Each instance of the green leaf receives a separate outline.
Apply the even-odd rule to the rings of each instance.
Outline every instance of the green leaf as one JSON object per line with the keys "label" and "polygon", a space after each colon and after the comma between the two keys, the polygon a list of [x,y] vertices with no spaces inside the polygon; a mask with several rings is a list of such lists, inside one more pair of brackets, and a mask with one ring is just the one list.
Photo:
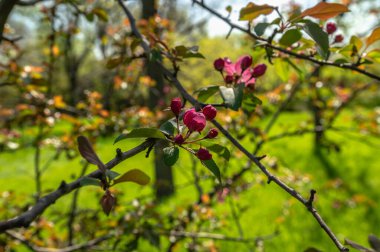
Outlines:
{"label": "green leaf", "polygon": [[120,174],[114,171],[110,170],[106,170],[106,172],[105,172],[107,177],[111,180],[113,180],[120,175]]}
{"label": "green leaf", "polygon": [[262,5],[257,5],[251,2],[249,3],[248,3],[246,7],[242,8],[240,11],[240,15],[239,20],[244,21],[249,21],[253,20],[259,16],[262,15],[268,15],[273,12],[274,8],[275,7],[266,4]]}
{"label": "green leaf", "polygon": [[266,22],[262,23],[258,23],[254,28],[254,32],[257,34],[255,35],[262,36],[265,32],[266,28],[272,24],[268,23],[265,23]]}
{"label": "green leaf", "polygon": [[134,38],[130,46],[132,52],[134,52],[136,48],[140,45],[141,45],[142,39],[136,38]]}
{"label": "green leaf", "polygon": [[233,110],[237,111],[241,106],[243,98],[243,90],[245,86],[245,84],[243,83],[241,83],[236,86],[232,88],[221,86],[219,88],[220,92],[226,106],[232,109]]}
{"label": "green leaf", "polygon": [[203,102],[205,102],[219,90],[219,86],[208,86],[210,87],[205,87],[197,90],[195,93],[198,93],[198,101],[205,103]]}
{"label": "green leaf", "polygon": [[92,11],[92,13],[96,15],[96,17],[97,15],[99,19],[105,22],[109,21],[108,20],[108,16],[107,13],[104,9],[100,8],[94,8]]}
{"label": "green leaf", "polygon": [[133,129],[133,130],[126,134],[122,134],[115,139],[114,144],[122,140],[130,138],[149,138],[166,139],[165,135],[158,129],[156,128],[136,128],[138,129]]}
{"label": "green leaf", "polygon": [[286,46],[290,46],[301,39],[302,35],[300,31],[297,29],[293,29],[286,31],[281,38],[279,42],[281,42],[279,43]]}
{"label": "green leaf", "polygon": [[221,181],[221,176],[219,167],[217,165],[213,159],[209,159],[211,160],[203,160],[202,163],[212,172],[214,176],[218,179],[219,183],[223,183]]}
{"label": "green leaf", "polygon": [[162,58],[161,51],[157,49],[152,49],[150,55],[149,60],[152,61],[162,61]]}
{"label": "green leaf", "polygon": [[186,47],[182,45],[178,46],[177,45],[174,49],[179,57],[186,58],[205,58],[202,54],[198,52],[198,49],[200,49],[196,46],[190,47]]}
{"label": "green leaf", "polygon": [[115,179],[113,185],[125,182],[132,182],[136,183],[140,185],[146,185],[150,182],[150,178],[147,174],[140,170],[137,169],[133,169],[128,171],[122,175],[117,179]]}
{"label": "green leaf", "polygon": [[164,155],[163,159],[165,164],[168,166],[173,166],[177,161],[179,157],[179,148],[176,146],[170,146],[172,147],[167,147],[163,149],[163,153]]}
{"label": "green leaf", "polygon": [[320,26],[317,24],[310,21],[306,22],[305,21],[305,25],[303,27],[303,28],[308,35],[317,43],[317,50],[320,55],[325,59],[327,59],[329,55],[329,43],[328,34],[322,30]]}
{"label": "green leaf", "polygon": [[334,63],[337,64],[343,64],[348,63],[348,60],[343,58],[339,58],[335,60]]}
{"label": "green leaf", "polygon": [[91,186],[89,185],[96,186],[100,186],[100,181],[97,179],[89,177],[83,177],[80,181],[80,185],[83,186]]}
{"label": "green leaf", "polygon": [[[354,50],[356,51],[356,55],[358,51],[360,51],[363,45],[363,43],[360,38],[356,36],[352,36],[350,39],[350,46],[351,44],[353,48],[353,52]],[[355,46],[355,49],[354,48]]]}
{"label": "green leaf", "polygon": [[224,146],[219,144],[211,143],[208,141],[203,141],[202,144],[203,145],[210,151],[215,153],[219,156],[226,160],[227,161],[229,161],[231,154],[230,156],[230,152],[228,148]]}
{"label": "green leaf", "polygon": [[242,106],[243,110],[244,110],[249,113],[253,112],[257,106],[262,104],[262,102],[259,98],[252,94],[249,94],[244,97]]}
{"label": "green leaf", "polygon": [[176,130],[176,122],[173,120],[169,120],[165,122],[160,126],[160,131],[165,134],[172,136],[173,136]]}
{"label": "green leaf", "polygon": [[115,68],[120,65],[123,61],[123,58],[121,57],[114,57],[116,58],[112,58],[108,60],[106,64],[106,68],[111,69]]}

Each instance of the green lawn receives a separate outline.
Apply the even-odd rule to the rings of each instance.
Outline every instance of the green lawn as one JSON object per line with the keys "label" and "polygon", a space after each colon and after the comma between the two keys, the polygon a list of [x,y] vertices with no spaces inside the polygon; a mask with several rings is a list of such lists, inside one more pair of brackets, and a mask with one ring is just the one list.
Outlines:
{"label": "green lawn", "polygon": [[[266,144],[259,154],[268,154],[263,162],[267,164],[277,163],[277,168],[268,168],[307,198],[311,188],[318,190],[315,205],[328,224],[341,240],[348,238],[365,245],[369,233],[380,235],[378,228],[380,224],[379,208],[380,192],[378,188],[380,184],[380,156],[378,152],[380,148],[380,140],[373,137],[365,136],[355,133],[329,132],[328,137],[341,145],[341,152],[315,151],[312,142],[312,135],[306,135],[281,139]],[[336,251],[332,242],[302,205],[281,190],[274,183],[267,185],[264,177],[254,168],[244,176],[244,180],[250,185],[248,190],[232,197],[236,207],[243,210],[239,214],[245,237],[265,236],[279,230],[279,235],[264,242],[266,251],[302,251],[312,246],[324,251]],[[24,195],[25,201],[32,199],[26,196],[35,191],[33,180],[33,150],[29,148],[0,154],[0,192],[13,191],[18,195]],[[79,158],[69,161],[63,158],[53,163],[43,175],[43,190],[47,192],[55,189],[62,180],[70,181],[76,178],[80,172],[82,163]],[[213,210],[220,221],[220,225],[214,232],[236,237],[240,234],[233,220],[229,203],[230,197],[223,203],[217,203]],[[195,202],[197,195],[194,186],[188,186],[178,190],[173,198],[165,201],[158,207],[164,217],[167,212]],[[107,161],[115,155],[114,150],[118,147],[127,150],[142,141],[124,141],[113,147],[112,138],[100,140],[96,150],[103,161]],[[118,200],[118,204],[127,206],[134,197],[153,194],[151,186],[142,187],[134,184],[122,184],[117,188],[125,193]],[[182,185],[192,180],[189,154],[181,152],[179,162],[173,167],[176,185]],[[151,175],[153,174],[152,159],[146,159],[143,152],[114,168],[118,173],[134,168],[139,168]],[[79,203],[81,208],[98,208],[98,189],[94,187],[86,187],[81,190]],[[67,195],[56,202],[44,215],[48,216],[55,211],[69,211],[72,195]],[[247,245],[230,242],[214,242],[221,251],[247,251]],[[243,158],[234,158],[225,171],[230,174],[244,166],[247,160]],[[290,114],[281,115],[279,122],[294,122],[304,119],[308,115]],[[286,123],[279,123],[270,134],[275,134],[286,128]],[[141,243],[140,251],[155,251],[148,243]],[[43,160],[48,160],[54,150],[43,150]],[[230,149],[233,156],[241,157],[235,149]],[[197,169],[207,175],[206,169],[198,165]],[[167,239],[162,238],[163,248],[166,248]],[[205,188],[210,187],[210,181],[204,183]],[[88,170],[94,170],[95,166],[90,166]],[[247,147],[253,144],[246,142]]]}

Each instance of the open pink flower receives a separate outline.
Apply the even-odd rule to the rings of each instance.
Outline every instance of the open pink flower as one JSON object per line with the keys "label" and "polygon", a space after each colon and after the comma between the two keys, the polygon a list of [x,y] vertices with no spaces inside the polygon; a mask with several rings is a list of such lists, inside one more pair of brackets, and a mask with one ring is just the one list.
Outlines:
{"label": "open pink flower", "polygon": [[224,69],[223,69],[226,74],[225,80],[229,83],[233,83],[237,84],[241,83],[245,83],[245,86],[255,85],[255,79],[252,75],[252,71],[253,71],[251,67],[252,63],[252,57],[250,56],[241,56],[236,63],[232,63],[230,59],[226,58],[224,59],[225,63],[224,65]]}

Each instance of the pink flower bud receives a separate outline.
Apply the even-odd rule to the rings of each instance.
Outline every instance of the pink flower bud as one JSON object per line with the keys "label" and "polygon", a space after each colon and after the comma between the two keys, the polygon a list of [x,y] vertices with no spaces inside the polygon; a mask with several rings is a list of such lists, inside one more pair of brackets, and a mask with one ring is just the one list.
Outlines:
{"label": "pink flower bud", "polygon": [[196,155],[200,160],[208,160],[212,159],[212,154],[206,149],[201,147],[197,152]]}
{"label": "pink flower bud", "polygon": [[205,116],[207,120],[212,120],[216,117],[217,111],[212,105],[209,105],[205,106],[202,110],[202,112]]}
{"label": "pink flower bud", "polygon": [[261,76],[265,74],[267,67],[265,64],[258,64],[260,65],[255,66],[252,73],[252,76],[256,78]]}
{"label": "pink flower bud", "polygon": [[104,213],[108,216],[114,206],[116,202],[116,199],[113,194],[110,193],[109,190],[106,190],[105,194],[103,196],[100,201],[100,203],[103,209]]}
{"label": "pink flower bud", "polygon": [[326,24],[326,32],[329,34],[333,34],[337,29],[337,27],[335,23],[331,22],[330,22]]}
{"label": "pink flower bud", "polygon": [[184,143],[184,139],[182,135],[180,134],[176,135],[174,138],[174,142],[179,145],[183,144]]}
{"label": "pink flower bud", "polygon": [[212,128],[208,133],[206,137],[207,138],[212,139],[216,137],[217,137],[218,133],[218,130],[214,128]]}
{"label": "pink flower bud", "polygon": [[248,68],[252,65],[252,57],[250,56],[246,56],[242,58],[241,62],[241,66],[242,72]]}
{"label": "pink flower bud", "polygon": [[229,84],[233,83],[234,79],[235,78],[231,75],[227,75],[225,78],[225,82],[228,84]]}
{"label": "pink flower bud", "polygon": [[200,132],[205,128],[206,124],[206,119],[204,114],[197,112],[196,112],[194,108],[185,112],[183,119],[184,124],[187,126],[190,131],[196,131]]}
{"label": "pink flower bud", "polygon": [[221,58],[217,59],[214,61],[214,66],[215,70],[219,71],[223,71],[225,63],[225,61]]}
{"label": "pink flower bud", "polygon": [[180,98],[176,97],[178,98],[173,98],[170,105],[171,111],[175,114],[173,115],[178,116],[181,111],[182,106],[182,102]]}
{"label": "pink flower bud", "polygon": [[342,42],[344,38],[343,35],[339,34],[335,36],[334,43],[338,43]]}

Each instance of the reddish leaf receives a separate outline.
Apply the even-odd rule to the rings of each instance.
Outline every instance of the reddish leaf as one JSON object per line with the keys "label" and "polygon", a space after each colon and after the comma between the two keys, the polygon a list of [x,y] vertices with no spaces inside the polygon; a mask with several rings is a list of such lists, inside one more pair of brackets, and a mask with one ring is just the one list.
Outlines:
{"label": "reddish leaf", "polygon": [[367,47],[374,43],[375,43],[375,42],[380,40],[380,27],[378,27],[374,29],[371,34],[366,40],[366,45]]}
{"label": "reddish leaf", "polygon": [[79,136],[77,139],[78,145],[78,149],[82,157],[88,161],[89,163],[94,164],[98,166],[100,170],[105,171],[105,166],[99,158],[93,149],[90,142],[87,138],[83,136]]}
{"label": "reddish leaf", "polygon": [[259,16],[262,15],[268,15],[273,12],[274,8],[275,7],[266,4],[262,5],[257,5],[251,2],[249,3],[248,3],[246,7],[242,8],[240,11],[240,15],[239,20],[244,20],[249,21],[253,20]]}
{"label": "reddish leaf", "polygon": [[346,6],[341,4],[321,2],[316,5],[302,12],[300,16],[302,17],[309,16],[319,19],[324,20],[334,17],[340,14],[345,12],[349,12],[349,10]]}
{"label": "reddish leaf", "polygon": [[140,170],[136,169],[133,169],[128,171],[122,175],[117,179],[114,180],[114,185],[119,183],[126,182],[132,182],[136,183],[140,185],[144,185],[148,184],[150,180],[149,176]]}

